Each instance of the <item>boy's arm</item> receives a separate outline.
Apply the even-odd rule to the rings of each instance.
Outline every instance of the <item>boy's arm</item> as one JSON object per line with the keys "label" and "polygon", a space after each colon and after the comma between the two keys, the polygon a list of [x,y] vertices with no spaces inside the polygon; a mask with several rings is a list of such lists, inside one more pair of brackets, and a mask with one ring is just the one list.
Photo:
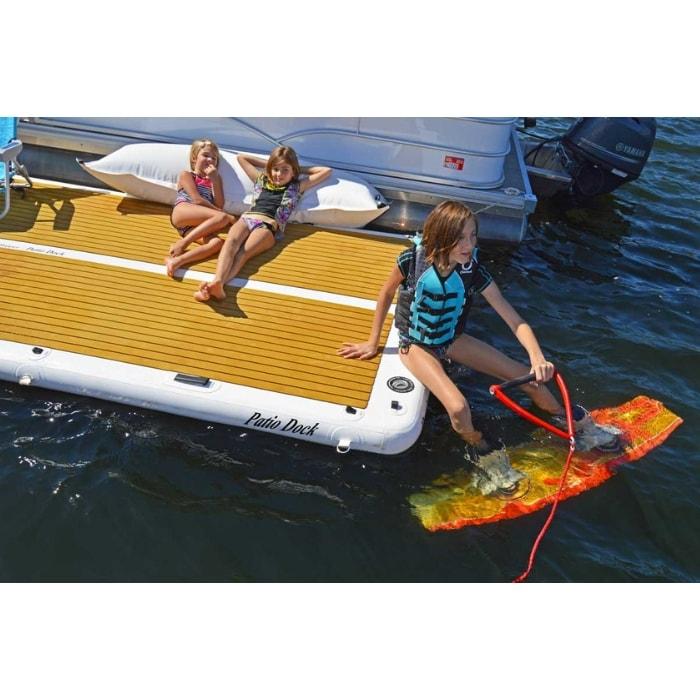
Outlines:
{"label": "boy's arm", "polygon": [[535,374],[537,382],[545,382],[552,378],[554,370],[553,364],[546,360],[535,335],[531,328],[503,296],[495,282],[491,282],[482,292],[485,299],[506,323],[527,352],[531,363],[531,369]]}
{"label": "boy's arm", "polygon": [[379,293],[369,339],[365,342],[357,343],[344,342],[337,354],[347,359],[358,359],[369,360],[377,354],[381,332],[384,322],[397,288],[404,278],[399,268],[395,266],[390,276],[384,284]]}

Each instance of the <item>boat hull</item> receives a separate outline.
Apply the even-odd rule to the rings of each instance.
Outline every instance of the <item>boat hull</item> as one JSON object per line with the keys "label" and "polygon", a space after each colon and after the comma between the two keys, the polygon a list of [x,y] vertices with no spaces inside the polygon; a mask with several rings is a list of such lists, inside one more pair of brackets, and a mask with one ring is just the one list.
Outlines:
{"label": "boat hull", "polygon": [[100,185],[77,167],[73,161],[96,159],[129,143],[148,142],[187,143],[206,134],[226,150],[267,154],[278,143],[290,144],[297,150],[303,162],[324,164],[359,176],[378,189],[391,204],[390,208],[370,225],[375,229],[409,232],[420,229],[429,210],[445,198],[463,201],[481,214],[480,232],[484,240],[518,243],[524,236],[528,216],[534,209],[537,201],[530,188],[519,142],[510,119],[388,118],[269,118],[245,119],[223,118],[34,118],[20,121],[19,135],[25,145],[23,160],[33,175],[91,186]]}

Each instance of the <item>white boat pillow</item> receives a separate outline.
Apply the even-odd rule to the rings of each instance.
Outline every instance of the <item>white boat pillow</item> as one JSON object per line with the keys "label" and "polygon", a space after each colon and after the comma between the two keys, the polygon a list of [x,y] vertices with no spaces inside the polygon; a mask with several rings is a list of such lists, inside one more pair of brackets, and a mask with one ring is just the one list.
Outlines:
{"label": "white boat pillow", "polygon": [[[146,200],[172,205],[176,195],[176,184],[179,173],[189,167],[189,144],[156,144],[144,143],[126,145],[96,161],[79,163],[89,174],[115,189]],[[327,226],[338,226],[360,228],[387,211],[388,205],[376,189],[356,176],[334,171],[330,178],[317,187],[312,188],[305,193],[293,215],[291,221]],[[235,152],[221,150],[219,169],[222,179],[225,199],[224,208],[227,212],[238,215],[246,211],[252,202],[253,184],[238,163]]]}

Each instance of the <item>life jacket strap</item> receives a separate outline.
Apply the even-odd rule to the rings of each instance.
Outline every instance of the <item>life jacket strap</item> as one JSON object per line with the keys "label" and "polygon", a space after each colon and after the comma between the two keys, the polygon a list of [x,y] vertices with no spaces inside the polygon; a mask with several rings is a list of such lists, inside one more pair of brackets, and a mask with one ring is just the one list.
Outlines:
{"label": "life jacket strap", "polygon": [[[442,326],[449,327],[453,324],[453,320],[450,318],[445,319],[444,317],[438,318],[437,320],[433,321],[422,316],[419,321],[419,323],[427,327],[433,328],[437,328]],[[435,315],[433,310],[429,308],[420,308],[419,306],[419,311],[425,312],[426,310],[429,314],[432,310],[433,315]],[[448,312],[455,310],[456,307],[454,307],[445,310]]]}
{"label": "life jacket strap", "polygon": [[420,341],[438,339],[446,336],[446,332],[449,328],[444,328],[441,330],[435,330],[431,331],[421,327],[417,328],[410,327],[409,337],[416,338],[416,335]]}
{"label": "life jacket strap", "polygon": [[444,294],[434,293],[424,289],[422,291],[422,295],[434,301],[443,302],[448,300],[457,298],[458,294],[454,292],[449,292]]}

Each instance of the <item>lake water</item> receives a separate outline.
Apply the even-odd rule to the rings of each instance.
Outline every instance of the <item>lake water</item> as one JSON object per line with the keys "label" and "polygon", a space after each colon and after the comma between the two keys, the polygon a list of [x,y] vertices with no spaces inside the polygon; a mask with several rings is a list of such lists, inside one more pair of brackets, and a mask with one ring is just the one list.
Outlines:
{"label": "lake water", "polygon": [[[0,581],[304,581],[309,582],[508,581],[521,571],[547,512],[482,527],[432,534],[424,531],[408,506],[407,497],[442,472],[462,466],[461,447],[439,405],[431,402],[422,438],[409,452],[393,457],[354,453],[339,455],[329,448],[64,394],[0,382]],[[540,550],[530,581],[576,582],[693,581],[700,580],[700,518],[698,305],[700,218],[700,119],[661,119],[653,153],[639,181],[575,209],[544,202],[532,216],[526,240],[516,249],[482,248],[482,256],[510,301],[533,326],[548,357],[562,369],[577,400],[590,408],[618,404],[640,393],[657,398],[686,421],[665,444],[641,460],[624,466],[605,485],[562,503]],[[530,428],[487,395],[488,380],[462,371],[457,377],[481,423],[516,443]],[[471,314],[471,331],[522,358],[519,346],[495,313],[480,302]],[[540,122],[541,134],[566,128],[567,120],[549,120]]]}

